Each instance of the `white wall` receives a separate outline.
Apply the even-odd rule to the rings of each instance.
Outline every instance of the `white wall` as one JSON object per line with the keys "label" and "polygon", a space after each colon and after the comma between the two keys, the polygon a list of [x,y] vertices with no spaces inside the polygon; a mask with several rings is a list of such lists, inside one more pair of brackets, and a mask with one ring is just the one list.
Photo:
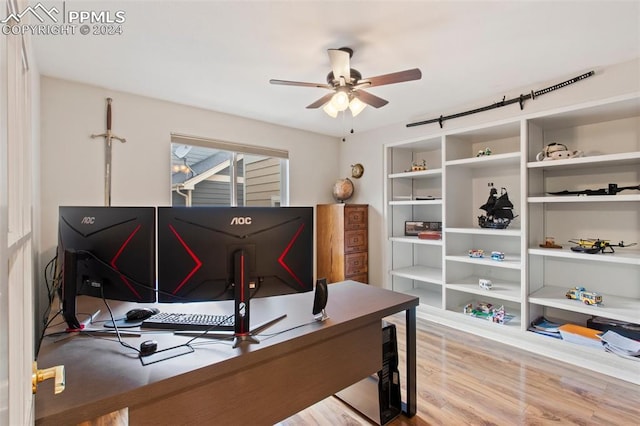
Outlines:
{"label": "white wall", "polygon": [[[105,98],[113,97],[113,132],[128,139],[126,145],[114,141],[112,197],[114,205],[169,205],[170,132],[174,132],[235,142],[287,149],[290,154],[291,205],[311,205],[334,202],[329,191],[336,178],[350,176],[350,165],[359,162],[365,166],[363,178],[353,179],[356,193],[348,202],[370,204],[369,261],[370,283],[383,287],[386,280],[383,211],[383,144],[419,139],[442,132],[437,123],[407,129],[408,123],[464,111],[493,103],[505,96],[509,99],[569,79],[589,69],[504,93],[489,99],[475,100],[450,111],[440,111],[425,100],[425,115],[407,118],[405,122],[367,132],[351,134],[344,143],[333,138],[204,110],[133,95],[46,77],[42,78],[42,123],[41,216],[42,230],[41,251],[52,257],[56,241],[57,206],[79,204],[103,205],[103,177],[104,143],[90,138],[89,134],[105,132]],[[458,119],[446,120],[444,130],[451,130],[513,117],[525,116],[569,105],[640,91],[640,59],[605,68],[592,68],[597,74],[575,84],[526,102],[522,112],[516,104]]]}
{"label": "white wall", "polygon": [[[405,122],[367,132],[357,133],[348,137],[346,142],[340,143],[340,163],[339,170],[341,175],[350,175],[350,165],[359,162],[365,166],[365,172],[362,178],[354,181],[356,188],[355,195],[349,202],[370,204],[369,215],[369,263],[370,267],[369,280],[376,285],[388,287],[384,251],[386,247],[384,222],[383,189],[384,178],[383,153],[385,144],[414,140],[452,130],[509,118],[526,116],[539,112],[640,91],[640,58],[632,61],[605,68],[593,68],[585,70],[578,70],[572,75],[560,76],[555,80],[536,84],[507,93],[496,93],[494,98],[476,100],[449,111],[438,111],[436,106],[429,106],[429,99],[425,100],[425,115],[418,117],[408,117]],[[597,74],[575,84],[526,102],[522,112],[517,104],[446,121],[442,131],[437,123],[407,128],[406,124],[461,112],[492,104],[501,100],[503,95],[509,99],[565,81],[593,69]],[[384,113],[380,110],[373,113]]]}
{"label": "white wall", "polygon": [[57,240],[58,205],[104,205],[104,139],[91,139],[89,135],[103,133],[106,129],[106,97],[112,97],[112,130],[115,135],[126,138],[127,143],[113,142],[112,191],[112,206],[170,205],[170,136],[171,132],[220,140],[288,150],[290,162],[290,205],[299,206],[332,202],[331,189],[338,172],[339,139],[163,101],[48,77],[41,77],[41,205],[40,217],[41,229],[40,252],[45,260],[53,257]]}

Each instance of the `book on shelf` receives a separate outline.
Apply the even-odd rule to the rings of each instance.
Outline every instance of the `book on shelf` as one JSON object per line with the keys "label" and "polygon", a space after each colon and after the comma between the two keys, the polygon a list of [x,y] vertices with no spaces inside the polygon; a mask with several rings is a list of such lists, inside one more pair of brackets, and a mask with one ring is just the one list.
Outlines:
{"label": "book on shelf", "polygon": [[529,327],[528,330],[537,334],[538,334],[555,338],[560,339],[562,339],[562,337],[558,330],[558,332],[547,331],[538,329],[537,329],[533,327]]}
{"label": "book on shelf", "polygon": [[600,337],[606,350],[624,357],[636,359],[640,361],[640,341],[628,338],[610,330],[607,331]]}
{"label": "book on shelf", "polygon": [[541,331],[555,333],[559,333],[559,327],[563,325],[563,323],[552,321],[544,317],[540,317],[531,322],[531,328]]}
{"label": "book on shelf", "polygon": [[558,327],[563,340],[580,345],[598,348],[602,348],[603,344],[600,339],[601,331],[569,323]]}

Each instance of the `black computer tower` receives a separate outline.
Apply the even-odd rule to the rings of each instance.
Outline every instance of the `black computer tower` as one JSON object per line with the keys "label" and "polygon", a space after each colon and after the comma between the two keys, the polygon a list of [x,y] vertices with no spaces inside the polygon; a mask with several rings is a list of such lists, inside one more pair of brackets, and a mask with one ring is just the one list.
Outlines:
{"label": "black computer tower", "polygon": [[382,369],[376,373],[345,389],[336,394],[337,397],[368,418],[376,424],[385,425],[398,416],[401,412],[401,401],[400,380],[398,368],[398,356],[396,330],[395,325],[382,321]]}

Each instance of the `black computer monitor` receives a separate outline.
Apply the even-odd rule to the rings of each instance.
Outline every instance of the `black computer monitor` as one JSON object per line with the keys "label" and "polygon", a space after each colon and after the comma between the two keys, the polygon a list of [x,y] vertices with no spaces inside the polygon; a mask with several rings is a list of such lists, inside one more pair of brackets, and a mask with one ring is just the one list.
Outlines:
{"label": "black computer monitor", "polygon": [[70,329],[80,329],[80,324],[76,317],[75,301],[76,295],[86,295],[108,299],[152,303],[156,301],[155,262],[155,207],[78,207],[60,206],[59,211],[59,229],[58,258],[62,268],[62,286],[63,315]]}
{"label": "black computer monitor", "polygon": [[[250,298],[311,291],[313,286],[313,207],[158,207],[158,298],[160,302],[190,302],[234,299],[237,278],[235,274],[242,273],[248,285]],[[241,255],[241,260],[236,260],[236,255]],[[241,261],[246,269],[243,273]]]}

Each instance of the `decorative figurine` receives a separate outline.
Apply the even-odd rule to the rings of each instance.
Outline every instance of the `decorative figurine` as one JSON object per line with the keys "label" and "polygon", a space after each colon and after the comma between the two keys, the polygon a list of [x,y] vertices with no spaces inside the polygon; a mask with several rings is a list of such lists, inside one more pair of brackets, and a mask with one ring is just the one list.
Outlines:
{"label": "decorative figurine", "polygon": [[597,306],[601,304],[603,300],[602,295],[596,292],[587,291],[584,287],[580,286],[576,286],[565,293],[566,298],[574,300],[578,300],[582,302],[587,305],[593,305]]}
{"label": "decorative figurine", "polygon": [[358,179],[362,176],[364,172],[364,168],[362,164],[358,163],[351,165],[352,171],[352,177]]}
{"label": "decorative figurine", "polygon": [[477,217],[480,228],[505,229],[517,215],[514,215],[513,210],[514,205],[510,202],[506,188],[501,188],[501,194],[499,197],[496,188],[491,187],[489,196],[487,202],[479,208],[486,212],[486,215]]}
{"label": "decorative figurine", "polygon": [[426,161],[424,160],[420,160],[422,161],[414,161],[412,164],[411,171],[415,172],[416,171],[422,171],[427,170]]}
{"label": "decorative figurine", "polygon": [[546,145],[544,149],[536,155],[536,160],[539,161],[557,160],[562,159],[576,158],[584,156],[583,152],[578,150],[574,151],[570,151],[567,146],[561,143],[551,143]]}
{"label": "decorative figurine", "polygon": [[561,249],[563,247],[562,246],[555,243],[555,241],[554,237],[547,237],[546,236],[545,241],[543,244],[539,244],[540,247],[545,248]]}
{"label": "decorative figurine", "polygon": [[479,150],[476,156],[476,157],[487,156],[491,155],[492,153],[491,149],[488,147],[487,147],[483,150]]}

